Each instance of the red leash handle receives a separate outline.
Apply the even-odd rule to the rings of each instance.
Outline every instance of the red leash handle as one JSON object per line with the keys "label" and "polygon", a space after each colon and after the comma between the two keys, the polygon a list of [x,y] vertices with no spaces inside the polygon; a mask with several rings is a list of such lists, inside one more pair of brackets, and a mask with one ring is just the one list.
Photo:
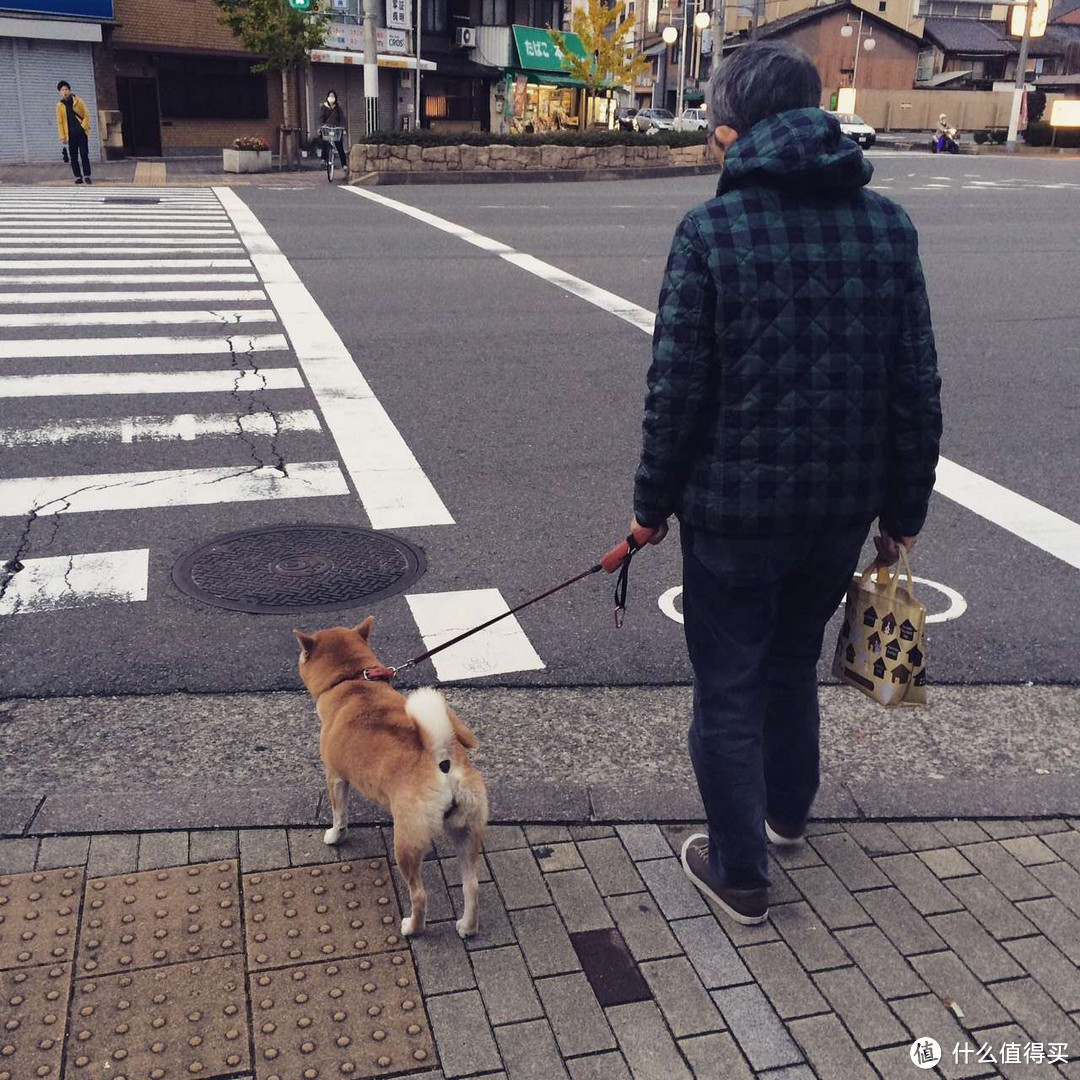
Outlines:
{"label": "red leash handle", "polygon": [[638,527],[624,540],[611,549],[599,562],[600,567],[609,574],[614,573],[619,570],[629,555],[647,544],[652,537],[656,534],[657,530],[652,528]]}

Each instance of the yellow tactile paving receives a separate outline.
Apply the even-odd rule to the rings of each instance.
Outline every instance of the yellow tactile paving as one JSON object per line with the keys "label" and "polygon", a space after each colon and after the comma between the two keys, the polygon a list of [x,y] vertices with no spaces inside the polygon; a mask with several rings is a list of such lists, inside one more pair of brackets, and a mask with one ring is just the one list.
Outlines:
{"label": "yellow tactile paving", "polygon": [[81,869],[68,868],[25,874],[0,876],[0,970],[73,960],[83,873]]}
{"label": "yellow tactile paving", "polygon": [[231,860],[89,880],[85,891],[76,975],[98,977],[109,973],[215,957],[241,951],[240,911],[237,861]]}
{"label": "yellow tactile paving", "polygon": [[246,941],[249,970],[256,971],[281,966],[381,952],[406,947],[399,933],[401,915],[386,859],[369,859],[245,875],[244,882]]}
{"label": "yellow tactile paving", "polygon": [[72,964],[68,963],[0,972],[0,1080],[58,1080],[66,1026],[67,1008],[72,976]]}
{"label": "yellow tactile paving", "polygon": [[256,1080],[350,1080],[427,1069],[437,1064],[433,1043],[410,954],[405,951],[264,972],[249,977],[254,1029]]}
{"label": "yellow tactile paving", "polygon": [[76,981],[65,1080],[173,1080],[180,1077],[207,1079],[234,1075],[250,1067],[249,1029],[245,1001],[244,974],[240,957],[221,957],[206,961]]}

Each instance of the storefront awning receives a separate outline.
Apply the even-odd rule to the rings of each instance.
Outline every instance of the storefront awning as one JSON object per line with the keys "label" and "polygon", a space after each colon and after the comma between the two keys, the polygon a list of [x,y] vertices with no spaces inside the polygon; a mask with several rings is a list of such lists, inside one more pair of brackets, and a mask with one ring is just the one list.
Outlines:
{"label": "storefront awning", "polygon": [[[339,50],[311,50],[310,58],[313,63],[326,63],[362,66],[364,62],[364,53]],[[377,57],[377,65],[381,68],[404,69],[416,69],[417,62],[414,56],[379,53]],[[420,60],[421,71],[437,71],[437,64],[428,60]]]}
{"label": "storefront awning", "polygon": [[530,84],[579,89],[583,89],[587,86],[582,80],[576,79],[568,75],[557,75],[528,70],[520,70],[508,69],[506,74],[513,78],[524,76]]}
{"label": "storefront awning", "polygon": [[[535,72],[544,72],[555,75],[564,76],[567,70],[564,58],[551,32],[548,29],[514,25],[512,31],[519,61],[519,67],[531,76]],[[574,33],[565,33],[563,35],[567,49],[578,57],[585,58],[587,54],[580,37]]]}

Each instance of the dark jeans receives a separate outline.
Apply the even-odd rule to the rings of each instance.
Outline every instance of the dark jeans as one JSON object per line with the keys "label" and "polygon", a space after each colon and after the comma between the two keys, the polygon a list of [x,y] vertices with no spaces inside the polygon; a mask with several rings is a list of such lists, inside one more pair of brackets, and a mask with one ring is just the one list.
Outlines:
{"label": "dark jeans", "polygon": [[[69,131],[69,157],[73,174],[76,179],[83,177],[90,178],[91,172],[88,136],[80,125],[73,131]],[[81,156],[82,169],[80,173],[80,157]]]}
{"label": "dark jeans", "polygon": [[[346,161],[343,140],[337,140],[334,144],[337,150],[340,165],[344,169],[346,166]],[[322,159],[325,164],[329,161],[330,152],[330,145],[326,140],[322,140]]]}
{"label": "dark jeans", "polygon": [[800,829],[807,820],[819,781],[819,716],[816,666],[820,656],[825,626],[843,598],[869,530],[869,524],[832,530],[810,529],[791,537],[723,537],[682,525],[683,571],[682,601],[686,638],[695,677],[693,719],[689,735],[690,752],[708,821],[710,837],[710,865],[720,882],[741,889],[769,884],[764,814],[787,828]]}

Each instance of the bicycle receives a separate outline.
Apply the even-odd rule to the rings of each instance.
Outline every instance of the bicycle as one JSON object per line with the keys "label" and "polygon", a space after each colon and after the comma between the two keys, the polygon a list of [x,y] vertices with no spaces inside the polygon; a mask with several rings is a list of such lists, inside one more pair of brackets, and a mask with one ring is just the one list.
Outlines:
{"label": "bicycle", "polygon": [[336,126],[324,125],[320,129],[323,146],[323,152],[328,182],[333,182],[334,168],[334,157],[336,146],[344,140],[345,129]]}

